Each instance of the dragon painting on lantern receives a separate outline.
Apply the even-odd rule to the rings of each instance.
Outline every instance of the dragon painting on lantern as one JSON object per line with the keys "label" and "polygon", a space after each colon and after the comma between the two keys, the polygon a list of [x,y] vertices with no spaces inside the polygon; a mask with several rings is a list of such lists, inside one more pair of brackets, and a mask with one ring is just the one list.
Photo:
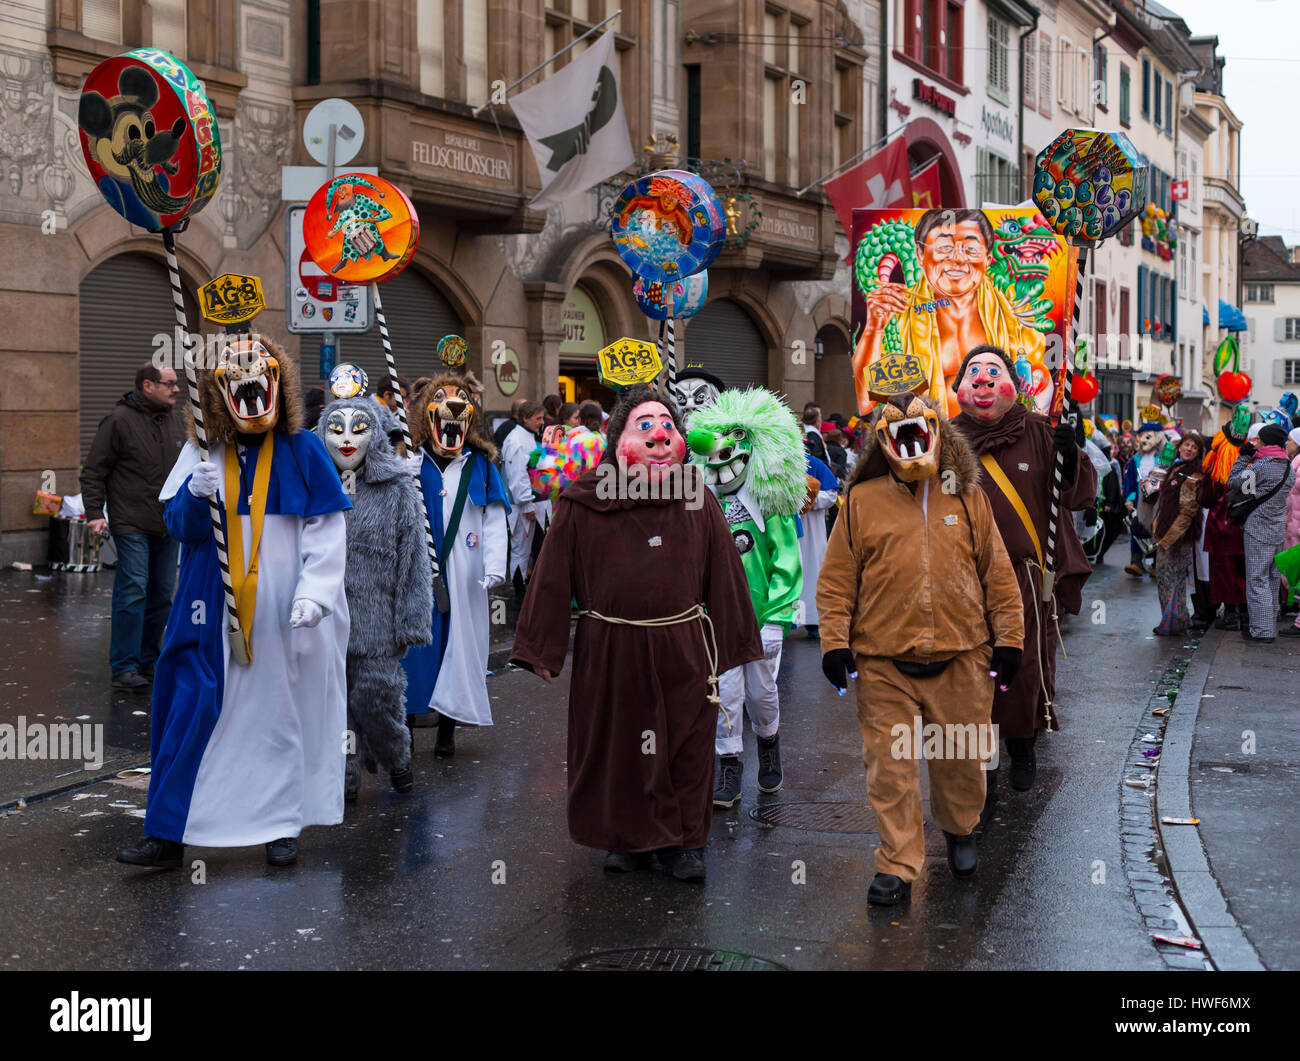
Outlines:
{"label": "dragon painting on lantern", "polygon": [[1017,368],[1021,403],[1045,413],[1052,401],[1054,359],[1061,357],[1074,277],[1074,254],[1036,209],[1007,207],[986,209],[859,209],[854,211],[853,365],[861,413],[873,407],[865,383],[868,366],[892,352],[916,354],[928,368],[930,398],[945,398],[950,416],[958,412],[953,379],[966,350],[987,342],[1005,349]]}

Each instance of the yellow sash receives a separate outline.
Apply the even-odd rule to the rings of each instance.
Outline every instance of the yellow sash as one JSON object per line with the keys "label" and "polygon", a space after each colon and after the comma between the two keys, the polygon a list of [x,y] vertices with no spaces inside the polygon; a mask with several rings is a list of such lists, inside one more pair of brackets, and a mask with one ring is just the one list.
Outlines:
{"label": "yellow sash", "polygon": [[1043,563],[1043,555],[1039,537],[1024,502],[1006,475],[990,454],[986,453],[980,456],[982,465],[1011,504],[1029,535],[1036,551],[1040,568]]}
{"label": "yellow sash", "polygon": [[255,610],[260,540],[264,524],[274,443],[272,433],[268,432],[259,448],[255,468],[252,492],[249,502],[252,536],[251,561],[245,570],[242,525],[237,504],[242,492],[238,447],[233,441],[227,445],[225,456],[224,497],[225,503],[227,542],[231,582],[244,643],[251,661],[251,629]]}

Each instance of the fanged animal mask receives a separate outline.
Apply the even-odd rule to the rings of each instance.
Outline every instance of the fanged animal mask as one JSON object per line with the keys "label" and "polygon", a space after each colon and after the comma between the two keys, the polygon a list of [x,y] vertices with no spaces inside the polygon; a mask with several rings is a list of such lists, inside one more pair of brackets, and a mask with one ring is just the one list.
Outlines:
{"label": "fanged animal mask", "polygon": [[903,482],[916,482],[936,475],[939,468],[940,426],[938,413],[915,394],[902,394],[889,397],[875,421],[874,428],[878,443],[896,477]]}
{"label": "fanged animal mask", "polygon": [[227,410],[233,418],[236,431],[253,434],[263,434],[273,430],[279,417],[280,379],[280,361],[257,337],[239,336],[232,339],[222,352],[214,374],[218,388]]}
{"label": "fanged animal mask", "polygon": [[484,433],[478,399],[482,388],[470,373],[444,372],[416,387],[408,412],[414,445],[425,447],[432,453],[444,458],[453,459],[459,457],[466,446],[482,453],[489,459],[495,459],[496,448]]}
{"label": "fanged animal mask", "polygon": [[457,383],[447,382],[434,387],[427,406],[426,413],[431,433],[429,440],[431,446],[441,456],[452,458],[459,456],[464,444],[475,412],[471,395],[467,387]]}

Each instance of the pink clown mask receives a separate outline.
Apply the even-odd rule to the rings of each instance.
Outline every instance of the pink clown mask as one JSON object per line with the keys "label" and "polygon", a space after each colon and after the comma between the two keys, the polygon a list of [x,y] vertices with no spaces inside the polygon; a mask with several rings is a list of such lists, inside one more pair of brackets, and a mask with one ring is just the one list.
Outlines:
{"label": "pink clown mask", "polygon": [[685,457],[686,443],[667,408],[659,401],[641,403],[633,409],[619,438],[616,456],[629,467],[640,465],[646,467],[652,478],[656,478],[670,467],[681,464]]}
{"label": "pink clown mask", "polygon": [[980,353],[971,358],[957,386],[957,398],[962,411],[978,421],[989,423],[999,421],[1017,401],[1018,389],[1016,378],[1002,358],[992,353]]}

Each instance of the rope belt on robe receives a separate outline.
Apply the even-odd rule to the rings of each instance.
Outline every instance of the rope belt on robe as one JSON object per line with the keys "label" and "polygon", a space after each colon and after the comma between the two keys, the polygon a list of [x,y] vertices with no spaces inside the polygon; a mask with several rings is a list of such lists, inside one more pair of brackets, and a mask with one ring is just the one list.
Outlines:
{"label": "rope belt on robe", "polygon": [[[1041,593],[1037,591],[1042,582],[1035,583],[1035,569],[1042,575],[1045,571],[1034,559],[1028,557],[1023,560],[1030,585],[1035,623],[1035,650],[1038,664],[1040,687],[1043,696],[1046,725],[1050,728],[1053,722],[1051,713],[1052,701],[1046,684],[1045,667],[1042,606]],[[1050,599],[1051,611],[1049,617],[1055,627],[1063,658],[1068,659],[1061,634],[1055,593],[1053,592]],[[1026,631],[1026,642],[1028,639],[1028,631]]]}
{"label": "rope belt on robe", "polygon": [[673,616],[651,619],[637,620],[606,616],[593,610],[579,610],[578,615],[589,617],[613,624],[653,628],[663,627],[700,620],[702,636],[709,665],[708,683],[710,690],[707,700],[716,704],[727,723],[729,733],[731,729],[718,690],[716,631],[703,604],[696,603],[686,610]]}

